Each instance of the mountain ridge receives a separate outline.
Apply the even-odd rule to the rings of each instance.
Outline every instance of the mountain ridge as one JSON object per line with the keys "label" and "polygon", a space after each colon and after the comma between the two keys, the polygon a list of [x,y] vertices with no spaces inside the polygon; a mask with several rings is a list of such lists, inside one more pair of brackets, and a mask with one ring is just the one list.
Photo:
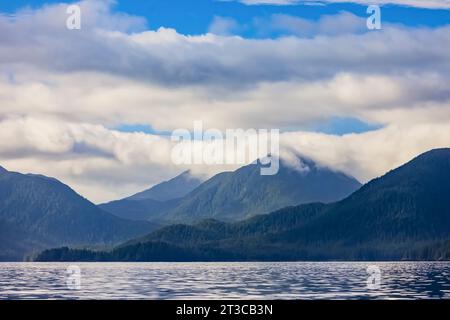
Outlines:
{"label": "mountain ridge", "polygon": [[341,172],[319,166],[311,160],[304,158],[298,158],[302,165],[303,170],[299,170],[281,159],[278,174],[271,176],[264,176],[260,174],[261,167],[260,163],[246,165],[234,171],[222,172],[215,175],[202,183],[181,198],[162,202],[150,200],[133,200],[129,198],[100,205],[103,209],[124,218],[145,219],[167,224],[172,223],[192,223],[211,218],[227,221],[241,220],[257,214],[266,213],[288,206],[312,202],[332,202],[342,199],[358,189],[361,185],[357,180]]}
{"label": "mountain ridge", "polygon": [[231,172],[223,172],[214,176],[195,189],[172,210],[168,214],[172,221],[191,222],[197,220],[212,218],[227,221],[241,220],[257,214],[266,213],[288,206],[314,202],[332,202],[342,199],[362,186],[357,180],[341,172],[331,170],[325,167],[320,167],[311,160],[304,158],[298,158],[306,169],[302,171],[298,170],[281,159],[278,174],[271,176],[264,176],[260,174],[261,165],[259,161],[255,164],[249,164]]}
{"label": "mountain ridge", "polygon": [[125,200],[145,200],[150,199],[163,202],[166,201],[181,198],[193,190],[203,182],[203,180],[193,175],[190,170],[186,170],[173,178],[166,181],[161,182],[150,188],[146,190],[137,193],[129,197],[125,198]]}
{"label": "mountain ridge", "polygon": [[[28,174],[23,174],[16,172],[10,172],[5,169],[0,173],[0,224],[7,230],[15,229],[12,236],[10,232],[0,234],[0,241],[3,245],[0,251],[0,259],[6,259],[21,260],[26,255],[36,250],[41,250],[46,247],[64,244],[74,245],[113,244],[143,234],[152,230],[154,226],[147,222],[134,222],[121,219],[103,211],[69,187],[56,179],[40,175]],[[8,249],[7,242],[18,250]],[[15,233],[23,235],[18,238]]]}
{"label": "mountain ridge", "polygon": [[93,261],[97,259],[105,261],[248,261],[347,260],[450,260],[450,177],[450,148],[431,150],[378,178],[372,180],[347,198],[331,204],[316,203],[285,208],[267,215],[259,215],[243,221],[231,223],[207,220],[195,225],[174,225],[160,229],[145,236],[127,242],[108,252],[74,251],[68,248],[44,251],[39,258],[43,261]]}
{"label": "mountain ridge", "polygon": [[192,175],[190,170],[187,170],[173,178],[155,185],[150,188],[125,198],[98,205],[100,208],[121,218],[133,220],[143,220],[158,221],[163,220],[163,214],[168,211],[177,206],[181,199],[204,181]]}

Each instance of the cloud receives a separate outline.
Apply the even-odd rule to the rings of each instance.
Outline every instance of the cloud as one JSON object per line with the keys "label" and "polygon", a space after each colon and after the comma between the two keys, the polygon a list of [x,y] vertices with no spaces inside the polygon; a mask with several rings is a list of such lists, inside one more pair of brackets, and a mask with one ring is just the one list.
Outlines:
{"label": "cloud", "polygon": [[383,129],[360,134],[351,134],[340,137],[316,133],[297,132],[284,134],[283,141],[285,147],[289,149],[289,146],[298,153],[308,156],[322,165],[341,170],[356,177],[361,181],[365,182],[407,162],[419,154],[430,149],[450,146],[450,138],[447,133],[450,127],[450,123],[447,116],[447,121],[439,124],[424,123],[409,125],[393,125]]}
{"label": "cloud", "polygon": [[432,9],[450,9],[450,0],[379,0],[375,1],[369,0],[238,0],[247,5],[297,5],[301,4],[310,5],[329,4],[340,3],[354,3],[367,6],[375,4],[384,5],[393,5],[414,7]]}
{"label": "cloud", "polygon": [[[103,201],[123,197],[183,171],[187,167],[177,167],[171,161],[171,144],[166,136],[119,132],[111,128],[123,125],[148,125],[161,132],[179,128],[192,129],[194,120],[202,120],[207,128],[279,128],[283,130],[282,143],[284,149],[302,153],[325,165],[346,171],[365,181],[431,148],[449,146],[450,114],[450,27],[428,28],[409,28],[402,26],[387,26],[378,32],[360,32],[360,18],[347,13],[322,18],[314,24],[292,16],[277,15],[270,18],[271,27],[294,32],[298,25],[306,24],[306,29],[293,36],[265,39],[251,39],[213,34],[186,36],[172,29],[147,30],[144,19],[113,12],[111,3],[96,1],[82,2],[82,29],[70,31],[65,28],[65,5],[49,5],[38,9],[17,12],[13,18],[0,15],[0,164],[11,170],[40,173],[59,178],[92,200]],[[380,127],[378,131],[338,136],[306,132],[313,124],[327,121],[335,117],[351,117]],[[211,32],[226,34],[234,27],[231,21],[218,20]],[[209,175],[226,168],[197,166],[196,173]]]}
{"label": "cloud", "polygon": [[[123,133],[108,129],[102,126],[76,122],[62,122],[54,118],[49,118],[24,116],[4,118],[0,123],[0,137],[5,140],[0,147],[0,158],[3,164],[9,169],[24,172],[37,172],[56,177],[67,183],[83,194],[88,195],[91,200],[100,201],[122,196],[158,182],[167,175],[174,175],[184,168],[171,165],[170,159],[171,143],[168,138],[140,133]],[[157,168],[162,168],[160,172],[152,172]]]}
{"label": "cloud", "polygon": [[290,81],[262,82],[246,90],[218,89],[209,86],[193,85],[172,88],[144,83],[131,79],[104,74],[83,72],[64,74],[45,73],[36,71],[31,73],[16,73],[17,83],[0,82],[0,92],[1,114],[57,117],[63,121],[101,124],[111,128],[124,124],[147,124],[159,131],[169,131],[179,128],[191,129],[195,120],[203,120],[208,127],[223,129],[230,128],[280,128],[284,130],[308,128],[309,124],[327,120],[333,117],[344,117],[350,115],[370,123],[384,124],[393,122],[392,111],[401,110],[406,113],[415,108],[428,110],[439,105],[443,111],[449,100],[450,90],[446,84],[449,76],[442,74],[424,73],[405,75],[379,75],[344,73],[338,73],[330,78],[307,81]]}
{"label": "cloud", "polygon": [[[446,48],[419,50],[418,43],[432,44],[437,42],[446,44],[448,40],[448,29],[442,28],[440,36],[437,32],[429,31],[389,30],[380,34],[352,35],[322,39],[284,39],[252,41],[236,37],[218,37],[210,35],[193,37],[187,37],[169,29],[144,32],[131,35],[107,29],[101,26],[88,26],[81,32],[71,32],[63,28],[63,23],[47,28],[46,23],[53,20],[48,16],[54,12],[59,16],[65,16],[62,12],[58,12],[54,9],[45,9],[35,12],[35,22],[29,23],[29,16],[19,16],[13,21],[2,21],[9,40],[1,43],[2,63],[11,65],[26,64],[43,67],[58,72],[66,72],[87,70],[113,74],[154,82],[164,85],[205,83],[232,84],[240,81],[246,84],[263,81],[288,80],[292,78],[307,79],[313,77],[333,75],[340,70],[360,69],[374,65],[373,69],[384,73],[391,69],[407,71],[413,67],[413,63],[407,60],[402,64],[403,58],[418,60],[416,62],[442,64],[445,59]],[[326,21],[349,21],[352,29],[357,18],[349,14],[342,14],[334,18],[327,18],[316,28],[331,32],[335,25],[328,27]],[[278,27],[293,30],[302,19],[280,15],[273,18]],[[275,63],[280,57],[289,67]],[[315,62],[313,72],[304,67]],[[100,10],[94,7],[84,10],[88,12]],[[104,21],[115,20],[113,15],[111,19],[103,17]],[[389,57],[382,51],[390,51]],[[18,53],[18,47],[25,50]]]}
{"label": "cloud", "polygon": [[[317,28],[327,31],[329,35],[318,35],[312,38],[287,37],[275,39],[250,40],[239,37],[223,37],[210,34],[198,36],[185,36],[172,29],[161,29],[130,34],[95,27],[74,31],[67,30],[63,24],[50,27],[28,22],[29,16],[19,16],[13,21],[0,17],[0,22],[6,38],[0,44],[1,65],[12,73],[25,65],[61,73],[86,71],[110,74],[169,87],[188,85],[216,85],[220,87],[246,87],[265,82],[298,80],[307,81],[314,79],[331,77],[340,72],[371,73],[401,73],[433,71],[443,67],[442,73],[448,70],[448,50],[450,34],[448,26],[437,29],[411,29],[390,27],[380,32],[370,32],[362,34],[332,34],[333,24],[327,27],[329,18],[324,18]],[[354,16],[340,13],[334,23],[345,20],[350,29],[354,28]],[[286,27],[301,20],[278,15],[278,24]],[[50,14],[44,10],[34,12],[37,16]],[[35,18],[36,21],[53,19]],[[65,16],[65,11],[57,14]]]}
{"label": "cloud", "polygon": [[[0,159],[3,166],[10,170],[39,173],[56,177],[97,203],[120,198],[141,190],[181,172],[188,167],[173,165],[170,159],[171,151],[171,143],[167,138],[138,133],[123,133],[108,129],[103,126],[79,123],[70,123],[62,124],[55,119],[23,117],[4,120],[0,123],[0,136],[5,139],[14,137],[13,142],[0,145]],[[312,159],[321,165],[345,172],[356,177],[364,182],[408,161],[418,154],[432,148],[449,146],[450,113],[446,113],[439,122],[426,120],[389,126],[379,130],[360,134],[351,134],[340,136],[298,131],[281,134],[282,156],[288,158],[294,152]],[[191,166],[195,174],[209,176],[220,171],[236,169],[240,165],[228,166]],[[11,150],[15,151],[19,150],[21,154],[10,154]]]}
{"label": "cloud", "polygon": [[227,17],[215,16],[210,26],[209,27],[209,32],[216,35],[231,35],[238,31],[240,29],[240,25],[239,24],[235,19]]}
{"label": "cloud", "polygon": [[352,34],[363,32],[368,32],[366,24],[366,19],[347,12],[343,12],[336,15],[327,15],[323,16],[317,21],[313,21],[296,17],[294,16],[283,14],[276,14],[271,16],[270,20],[262,23],[259,23],[271,29],[288,32],[290,34],[302,37],[306,36]]}

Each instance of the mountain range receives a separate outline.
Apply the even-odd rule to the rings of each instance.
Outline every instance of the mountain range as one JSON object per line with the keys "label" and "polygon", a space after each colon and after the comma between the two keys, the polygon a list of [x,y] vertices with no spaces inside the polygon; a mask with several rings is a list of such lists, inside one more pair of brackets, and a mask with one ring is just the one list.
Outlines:
{"label": "mountain range", "polygon": [[176,177],[158,184],[148,189],[126,198],[128,200],[135,200],[135,201],[152,199],[153,200],[162,202],[171,200],[181,198],[199,186],[203,181],[202,179],[192,174],[190,170],[187,170],[182,173]]}
{"label": "mountain range", "polygon": [[200,185],[204,181],[200,178],[195,176],[188,170],[173,178],[156,185],[148,189],[123,199],[114,201],[99,205],[100,208],[117,216],[126,219],[137,220],[160,221],[165,220],[165,213],[176,207],[180,202],[180,200]]}
{"label": "mountain range", "polygon": [[[319,166],[311,160],[303,158],[298,158],[299,164],[295,166],[280,160],[280,167],[277,175],[265,176],[260,174],[261,166],[259,162],[242,167],[232,172],[222,172],[203,182],[190,176],[188,171],[177,177],[131,197],[101,205],[102,209],[124,218],[133,219],[142,219],[162,223],[193,223],[206,219],[214,218],[223,221],[233,221],[245,219],[258,214],[270,212],[288,206],[314,202],[321,202],[328,203],[343,199],[361,187],[357,180],[342,173]],[[169,196],[170,190],[174,190],[173,197]],[[164,197],[160,196],[160,190],[164,190]]]}
{"label": "mountain range", "polygon": [[265,215],[258,215],[243,221],[229,222],[208,219],[194,225],[180,224],[164,227],[144,236],[127,242],[108,251],[99,251],[64,248],[43,251],[38,257],[38,261],[212,261],[289,260],[450,260],[450,149],[436,149],[423,154],[404,165],[370,182],[343,200],[328,204],[316,203],[288,207]]}
{"label": "mountain range", "polygon": [[341,173],[318,167],[311,161],[303,160],[302,172],[282,163],[279,174],[271,177],[259,176],[260,165],[256,164],[243,167],[233,172],[221,173],[204,182],[187,171],[172,179],[124,199],[97,206],[78,194],[68,186],[53,178],[38,175],[10,172],[0,166],[0,260],[17,260],[30,259],[35,253],[47,248],[62,246],[99,248],[108,247],[150,232],[162,224],[183,223],[193,223],[212,217],[226,221],[242,220],[247,217],[281,208],[288,205],[314,201],[331,201],[344,197],[361,186],[358,181]]}
{"label": "mountain range", "polygon": [[111,245],[147,233],[157,226],[147,222],[137,222],[119,218],[100,209],[92,203],[79,195],[69,187],[55,179],[40,175],[24,174],[8,171],[0,166],[0,260],[22,260],[28,255],[49,247],[64,245],[78,246],[93,245]]}

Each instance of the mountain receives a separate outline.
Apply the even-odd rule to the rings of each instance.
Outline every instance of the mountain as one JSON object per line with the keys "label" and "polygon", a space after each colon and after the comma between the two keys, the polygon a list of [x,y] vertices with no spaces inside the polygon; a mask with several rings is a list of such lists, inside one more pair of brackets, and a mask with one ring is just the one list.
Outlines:
{"label": "mountain", "polygon": [[181,198],[183,197],[196,188],[203,182],[200,178],[193,176],[189,169],[188,170],[175,177],[167,181],[158,184],[144,191],[138,193],[125,199],[128,200],[146,200],[150,199],[162,202],[175,199]]}
{"label": "mountain", "polygon": [[[173,184],[174,195],[180,196],[182,187],[188,181],[192,181],[187,172],[175,178],[129,198],[104,204],[99,207],[122,218],[167,223],[192,223],[209,218],[213,218],[225,221],[241,220],[262,213],[267,213],[287,206],[319,201],[324,202],[332,202],[342,199],[358,189],[361,185],[358,181],[342,173],[318,166],[312,160],[300,159],[302,165],[300,170],[281,161],[279,172],[272,176],[263,176],[259,173],[262,166],[258,163],[245,166],[233,172],[226,172],[220,173],[205,181],[181,198],[171,199],[169,194]],[[158,196],[158,199],[169,199],[165,201],[156,200],[155,192],[150,190],[163,191],[164,197]],[[192,187],[199,183],[199,179],[195,182],[188,185]],[[151,194],[153,198],[145,198]],[[189,188],[185,187],[184,192]]]}
{"label": "mountain", "polygon": [[144,220],[156,222],[163,220],[164,214],[175,207],[180,201],[180,199],[176,199],[165,201],[163,202],[151,199],[139,200],[133,200],[123,199],[99,205],[100,208],[120,218],[131,220]]}
{"label": "mountain", "polygon": [[224,172],[216,175],[202,184],[182,199],[178,205],[166,214],[168,220],[182,222],[192,222],[210,218],[226,221],[241,220],[262,213],[267,213],[288,206],[314,202],[332,202],[342,199],[358,189],[361,185],[357,180],[342,173],[319,166],[309,159],[298,159],[301,163],[301,168],[297,168],[288,164],[284,161],[280,161],[279,171],[276,175],[264,176],[260,174],[261,166],[260,162],[245,166],[233,172]]}
{"label": "mountain", "polygon": [[76,193],[67,186],[55,179],[39,175],[25,174],[10,172],[1,167],[0,172],[0,260],[22,260],[25,255],[44,248],[65,245],[100,245],[113,244],[147,233],[155,227],[147,222],[133,222],[118,218],[101,210],[93,204]]}
{"label": "mountain", "polygon": [[241,260],[450,260],[450,149],[436,149],[423,154],[404,165],[379,178],[373,180],[348,197],[341,201],[329,204],[317,203],[285,208],[267,215],[259,215],[241,222],[227,223],[211,220],[207,220],[195,225],[176,225],[165,227],[146,236],[125,243],[109,252],[98,252],[65,248],[46,251],[39,256],[39,260],[46,261],[100,260],[111,261],[212,261]]}
{"label": "mountain", "polygon": [[180,199],[188,194],[202,183],[201,179],[192,175],[189,169],[174,178],[156,185],[151,188],[131,196],[124,199],[114,201],[100,205],[99,207],[106,211],[111,213],[119,217],[134,220],[148,220],[157,221],[163,219],[164,214],[178,205]]}

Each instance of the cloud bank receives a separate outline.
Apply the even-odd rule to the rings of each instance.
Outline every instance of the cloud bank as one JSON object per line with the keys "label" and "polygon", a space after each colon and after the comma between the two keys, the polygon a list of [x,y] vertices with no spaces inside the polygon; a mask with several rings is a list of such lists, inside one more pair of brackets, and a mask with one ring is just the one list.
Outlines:
{"label": "cloud bank", "polygon": [[[82,1],[82,30],[65,29],[66,5],[50,5],[34,10],[19,11],[13,17],[0,15],[0,164],[11,170],[40,173],[59,178],[90,199],[99,202],[126,196],[185,170],[171,163],[171,143],[166,135],[121,132],[115,129],[123,125],[148,125],[159,131],[169,131],[179,128],[192,129],[194,120],[202,120],[207,128],[280,128],[283,132],[281,140],[284,151],[304,154],[323,164],[350,173],[364,182],[428,149],[450,145],[450,55],[450,27],[428,28],[409,28],[402,26],[387,26],[382,31],[370,32],[360,28],[366,22],[348,12],[333,17],[325,17],[314,23],[283,15],[269,17],[273,27],[291,30],[292,35],[271,39],[248,39],[230,35],[229,30],[236,27],[232,22],[218,18],[212,33],[196,36],[187,36],[167,27],[149,31],[145,19],[113,12],[111,3],[100,1]],[[308,132],[314,125],[334,117],[352,117],[382,127],[377,131],[339,136]],[[221,170],[234,168],[195,166],[195,173],[210,175]],[[307,26],[295,34],[296,26]]]}

